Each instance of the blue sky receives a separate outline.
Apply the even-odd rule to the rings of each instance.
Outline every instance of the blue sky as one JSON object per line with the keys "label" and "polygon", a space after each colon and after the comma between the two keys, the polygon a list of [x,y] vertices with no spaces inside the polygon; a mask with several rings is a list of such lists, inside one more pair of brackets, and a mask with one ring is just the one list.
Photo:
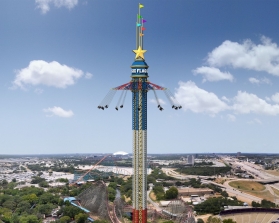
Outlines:
{"label": "blue sky", "polygon": [[[131,96],[129,93],[123,109],[117,112],[114,108],[121,94],[117,93],[109,109],[103,111],[96,108],[110,89],[130,81],[130,67],[134,59],[135,39],[135,25],[139,2],[132,0],[34,0],[16,1],[0,1],[0,101],[1,105],[0,120],[0,154],[90,153],[132,151]],[[277,153],[279,141],[278,133],[279,97],[278,81],[279,75],[279,25],[279,0],[225,0],[141,0],[144,7],[140,12],[147,21],[144,39],[145,59],[149,66],[149,81],[169,88],[184,108],[178,111],[173,110],[162,92],[157,92],[165,111],[160,112],[154,102],[154,95],[150,91],[148,106],[148,153],[197,153],[240,152]]]}

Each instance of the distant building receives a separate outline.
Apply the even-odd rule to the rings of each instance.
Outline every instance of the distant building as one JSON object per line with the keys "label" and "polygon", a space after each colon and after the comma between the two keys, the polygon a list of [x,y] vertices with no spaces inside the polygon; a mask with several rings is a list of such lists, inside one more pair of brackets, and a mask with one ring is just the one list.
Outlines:
{"label": "distant building", "polygon": [[206,194],[214,194],[213,190],[208,188],[178,188],[178,195],[181,196],[188,196],[195,195],[202,196]]}
{"label": "distant building", "polygon": [[241,152],[237,152],[237,157],[240,157],[241,156]]}
{"label": "distant building", "polygon": [[189,166],[190,165],[194,165],[195,160],[194,155],[188,155],[188,159],[187,157],[188,161]]}

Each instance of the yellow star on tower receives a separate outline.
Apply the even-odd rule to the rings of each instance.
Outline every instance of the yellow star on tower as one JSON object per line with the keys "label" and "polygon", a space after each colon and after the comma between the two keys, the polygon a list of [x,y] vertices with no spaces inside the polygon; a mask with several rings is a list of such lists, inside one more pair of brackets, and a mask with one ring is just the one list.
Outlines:
{"label": "yellow star on tower", "polygon": [[148,50],[143,50],[140,45],[137,50],[133,50],[134,53],[136,54],[135,59],[138,59],[139,57],[143,59],[144,59],[144,53]]}

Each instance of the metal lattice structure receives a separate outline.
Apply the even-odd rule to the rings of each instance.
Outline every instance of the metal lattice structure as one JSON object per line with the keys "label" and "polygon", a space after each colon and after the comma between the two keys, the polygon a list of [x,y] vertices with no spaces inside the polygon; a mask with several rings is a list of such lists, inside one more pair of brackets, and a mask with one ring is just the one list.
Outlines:
{"label": "metal lattice structure", "polygon": [[173,200],[163,209],[162,214],[171,219],[175,222],[180,223],[195,223],[195,219],[193,215],[192,208],[183,201],[179,199],[174,199],[176,200]]}
{"label": "metal lattice structure", "polygon": [[94,184],[90,187],[77,196],[76,198],[80,203],[81,206],[89,210],[92,215],[95,215],[100,217],[100,218],[109,220],[110,219],[109,212],[108,201],[108,197],[106,185],[103,182],[99,181],[98,182]]}
{"label": "metal lattice structure", "polygon": [[113,176],[114,177],[118,177],[131,176],[132,174],[131,172],[126,170],[125,168],[121,168],[108,166],[95,166],[97,167],[93,169],[88,172],[88,170],[75,170],[74,175],[74,182],[83,181],[94,181],[106,179]]}
{"label": "metal lattice structure", "polygon": [[136,54],[135,59],[131,67],[132,68],[131,81],[118,87],[112,88],[97,108],[104,110],[104,109],[108,108],[117,90],[122,90],[122,92],[115,109],[123,108],[127,92],[128,91],[132,91],[132,115],[133,137],[133,167],[134,171],[133,180],[133,191],[132,195],[133,213],[133,223],[147,223],[147,143],[147,94],[149,91],[153,91],[158,105],[158,108],[161,112],[163,109],[159,102],[156,92],[158,90],[163,90],[172,106],[175,110],[182,108],[176,100],[173,94],[168,89],[152,83],[148,79],[148,69],[149,67],[145,61],[144,56],[145,51],[143,48],[143,31],[145,30],[144,23],[147,21],[142,18],[140,10],[144,6],[139,3],[139,12],[137,16],[136,29],[136,50],[132,50]]}

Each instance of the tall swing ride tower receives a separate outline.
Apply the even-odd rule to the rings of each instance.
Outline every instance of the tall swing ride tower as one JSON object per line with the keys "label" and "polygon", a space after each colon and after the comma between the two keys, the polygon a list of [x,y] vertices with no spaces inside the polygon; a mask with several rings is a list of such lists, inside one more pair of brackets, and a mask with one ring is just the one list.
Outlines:
{"label": "tall swing ride tower", "polygon": [[136,49],[132,51],[135,53],[135,58],[133,63],[131,66],[131,81],[116,88],[112,88],[105,98],[100,104],[98,108],[103,110],[109,107],[109,105],[113,98],[117,90],[122,90],[122,93],[115,108],[117,110],[123,108],[127,92],[128,91],[132,91],[132,117],[133,151],[133,190],[132,194],[133,214],[133,223],[147,223],[147,95],[148,91],[153,91],[157,102],[157,107],[161,112],[163,109],[159,102],[156,92],[156,90],[163,90],[173,109],[180,109],[181,107],[168,89],[149,82],[148,77],[148,66],[144,58],[144,54],[147,50],[143,49],[144,30],[145,30],[144,24],[146,21],[141,14],[141,10],[144,6],[139,3],[139,10],[137,15],[136,30]]}

